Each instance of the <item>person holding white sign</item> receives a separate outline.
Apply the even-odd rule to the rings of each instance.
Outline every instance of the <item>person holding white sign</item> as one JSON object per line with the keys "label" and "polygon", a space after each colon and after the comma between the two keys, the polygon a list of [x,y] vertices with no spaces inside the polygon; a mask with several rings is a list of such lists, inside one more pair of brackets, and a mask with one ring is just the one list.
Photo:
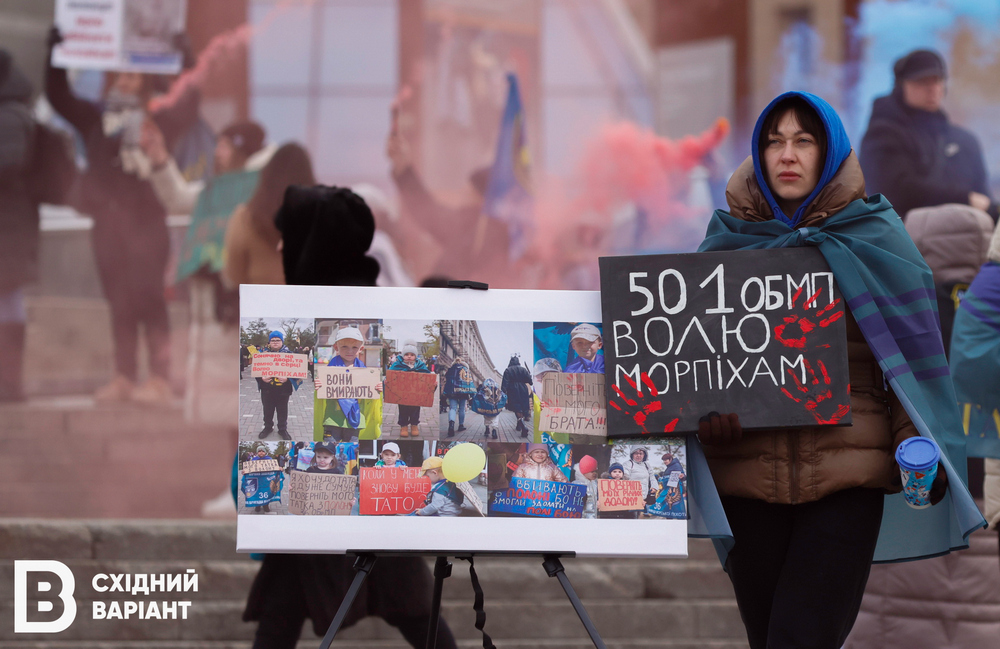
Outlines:
{"label": "person holding white sign", "polygon": [[[323,440],[350,441],[358,439],[378,439],[381,434],[382,392],[383,386],[381,381],[374,386],[379,397],[375,399],[363,399],[347,398],[318,400],[317,407],[324,407],[323,430]],[[364,347],[364,336],[357,327],[344,327],[336,333],[334,348],[337,353],[328,363],[328,367],[366,367],[365,363],[360,360],[359,355]],[[324,390],[323,382],[319,378],[314,383],[317,391]]]}
{"label": "person holding white sign", "polygon": [[[77,130],[87,147],[87,168],[81,176],[74,207],[94,219],[91,239],[102,290],[110,306],[115,355],[115,379],[95,392],[97,400],[112,401],[133,400],[149,404],[162,404],[174,398],[169,384],[170,330],[163,285],[170,247],[165,211],[147,179],[139,144],[142,124],[148,119],[155,121],[163,133],[169,147],[198,120],[198,102],[188,97],[156,112],[146,109],[153,92],[153,78],[136,72],[115,72],[100,104],[77,98],[70,88],[66,70],[52,66],[51,48],[63,39],[55,27],[49,37],[50,53],[45,82],[45,95],[54,110]],[[149,348],[151,378],[137,389],[140,328]]]}
{"label": "person holding white sign", "polygon": [[[298,389],[300,381],[286,377],[276,377],[262,378],[258,377],[257,381],[260,392],[263,411],[264,427],[259,435],[259,439],[266,439],[274,430],[274,419],[276,413],[278,434],[281,439],[290,440],[291,438],[287,431],[288,405],[289,399],[294,390]],[[275,353],[292,353],[284,344],[284,334],[280,331],[272,331],[269,335],[268,351]]]}

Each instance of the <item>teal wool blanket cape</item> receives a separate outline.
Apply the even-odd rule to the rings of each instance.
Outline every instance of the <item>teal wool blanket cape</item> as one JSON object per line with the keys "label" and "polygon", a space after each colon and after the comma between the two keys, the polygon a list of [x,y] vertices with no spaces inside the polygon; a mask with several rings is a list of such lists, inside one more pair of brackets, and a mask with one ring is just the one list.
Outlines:
{"label": "teal wool blanket cape", "polygon": [[819,227],[794,228],[780,220],[747,222],[716,210],[699,251],[745,250],[815,245],[827,261],[851,311],[881,367],[886,380],[901,401],[920,435],[934,439],[944,452],[941,460],[949,479],[948,493],[940,504],[918,511],[907,506],[902,494],[887,495],[875,562],[894,562],[929,557],[968,547],[968,535],[987,524],[967,490],[965,437],[949,368],[944,354],[931,272],[888,202],[878,194],[865,201],[857,199],[840,212],[826,219]]}

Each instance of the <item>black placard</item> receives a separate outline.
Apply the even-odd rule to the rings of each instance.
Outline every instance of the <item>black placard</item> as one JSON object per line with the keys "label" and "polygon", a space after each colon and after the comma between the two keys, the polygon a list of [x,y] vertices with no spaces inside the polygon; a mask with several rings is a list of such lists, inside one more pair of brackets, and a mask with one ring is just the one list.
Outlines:
{"label": "black placard", "polygon": [[737,413],[745,429],[851,424],[846,344],[846,307],[826,261],[815,247],[784,249],[600,258],[600,268],[609,438],[697,432],[699,419],[710,412]]}

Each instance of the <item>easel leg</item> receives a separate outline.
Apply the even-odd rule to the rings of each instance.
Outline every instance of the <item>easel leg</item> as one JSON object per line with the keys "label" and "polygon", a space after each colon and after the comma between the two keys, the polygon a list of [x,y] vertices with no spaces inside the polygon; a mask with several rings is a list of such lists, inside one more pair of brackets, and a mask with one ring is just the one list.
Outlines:
{"label": "easel leg", "polygon": [[356,573],[349,589],[320,645],[320,649],[328,649],[338,632],[367,576],[375,564],[376,558],[374,554],[365,553],[358,554],[354,566]]}
{"label": "easel leg", "polygon": [[559,555],[544,555],[543,565],[549,577],[557,577],[562,587],[587,631],[596,649],[606,649],[606,646],[592,622],[586,610],[565,573],[564,568],[561,563]]}
{"label": "easel leg", "polygon": [[425,649],[435,649],[437,639],[440,616],[441,603],[444,579],[451,576],[452,572],[452,563],[444,556],[438,556],[436,560],[434,571],[435,581],[432,602],[431,614],[429,620],[427,639]]}

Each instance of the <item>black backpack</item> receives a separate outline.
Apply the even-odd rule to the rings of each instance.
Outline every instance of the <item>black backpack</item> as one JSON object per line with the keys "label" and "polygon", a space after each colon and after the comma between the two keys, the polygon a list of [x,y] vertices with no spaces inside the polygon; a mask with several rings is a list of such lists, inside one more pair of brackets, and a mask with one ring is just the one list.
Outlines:
{"label": "black backpack", "polygon": [[69,135],[41,123],[35,122],[32,162],[27,175],[28,190],[35,202],[58,205],[65,204],[78,173],[75,160],[73,143]]}

